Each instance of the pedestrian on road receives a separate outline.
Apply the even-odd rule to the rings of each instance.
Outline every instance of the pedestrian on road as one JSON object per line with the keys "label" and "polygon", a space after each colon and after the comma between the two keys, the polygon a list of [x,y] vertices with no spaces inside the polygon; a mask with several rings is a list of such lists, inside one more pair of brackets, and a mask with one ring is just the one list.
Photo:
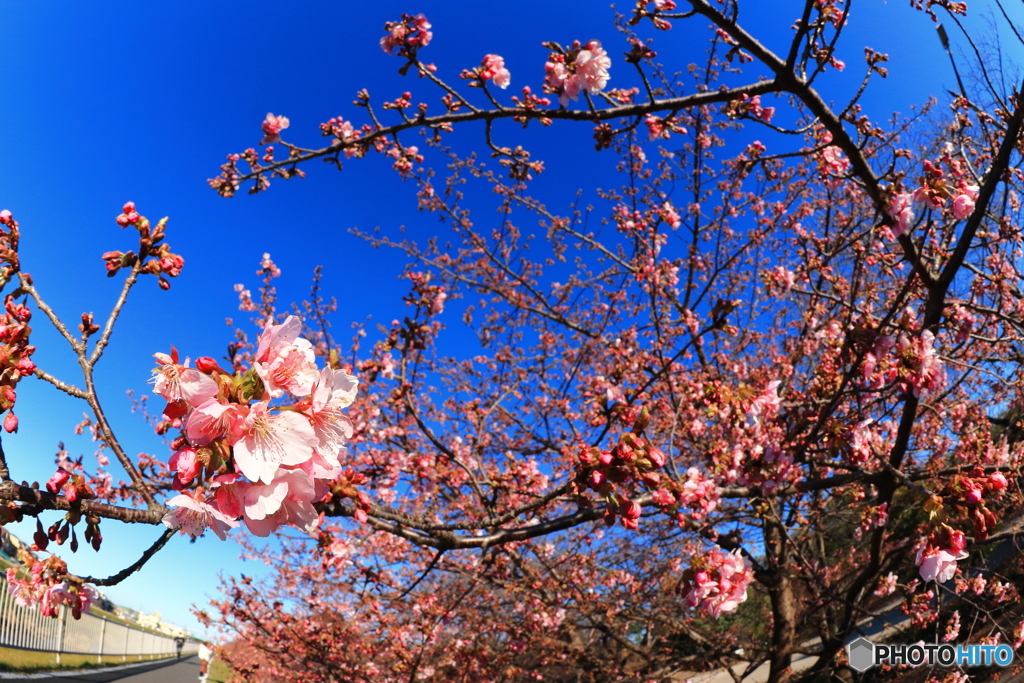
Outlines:
{"label": "pedestrian on road", "polygon": [[175,638],[175,643],[177,654],[177,658],[180,659],[182,654],[183,648],[185,642],[185,638],[180,636]]}
{"label": "pedestrian on road", "polygon": [[206,683],[209,672],[209,669],[213,659],[213,650],[205,643],[200,643],[198,654],[200,661],[200,668],[199,683]]}

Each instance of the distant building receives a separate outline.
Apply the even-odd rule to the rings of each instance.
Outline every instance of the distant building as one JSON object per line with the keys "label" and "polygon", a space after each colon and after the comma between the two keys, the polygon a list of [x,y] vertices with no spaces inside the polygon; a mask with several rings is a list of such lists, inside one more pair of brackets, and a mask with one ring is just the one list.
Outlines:
{"label": "distant building", "polygon": [[9,532],[6,528],[0,526],[0,556],[12,561],[17,561],[18,548],[28,548],[28,545]]}
{"label": "distant building", "polygon": [[188,637],[189,633],[184,629],[175,625],[164,622],[160,613],[156,612],[150,614],[140,613],[136,621],[140,626],[154,630],[175,637]]}

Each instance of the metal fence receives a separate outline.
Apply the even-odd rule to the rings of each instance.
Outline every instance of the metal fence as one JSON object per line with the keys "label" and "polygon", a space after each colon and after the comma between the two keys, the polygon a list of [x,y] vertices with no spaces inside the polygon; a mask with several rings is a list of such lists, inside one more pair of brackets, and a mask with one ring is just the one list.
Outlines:
{"label": "metal fence", "polygon": [[[175,638],[155,633],[100,616],[84,613],[78,621],[73,618],[69,609],[64,606],[58,618],[45,617],[37,609],[18,606],[8,592],[6,581],[0,579],[0,646],[56,653],[59,664],[61,654],[97,655],[97,661],[102,661],[102,657],[139,658],[149,655],[174,655],[177,651]],[[187,638],[182,653],[191,654],[198,650],[199,643]]]}

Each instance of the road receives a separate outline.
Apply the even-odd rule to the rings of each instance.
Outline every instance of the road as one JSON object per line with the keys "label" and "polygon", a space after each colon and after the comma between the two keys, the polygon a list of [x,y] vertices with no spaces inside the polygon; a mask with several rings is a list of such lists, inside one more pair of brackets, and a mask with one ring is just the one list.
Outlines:
{"label": "road", "polygon": [[110,683],[114,682],[121,683],[197,683],[199,672],[199,658],[194,655],[177,660],[172,660],[132,666],[107,669],[98,672],[94,671],[70,672],[18,677],[19,681],[37,680],[56,683]]}

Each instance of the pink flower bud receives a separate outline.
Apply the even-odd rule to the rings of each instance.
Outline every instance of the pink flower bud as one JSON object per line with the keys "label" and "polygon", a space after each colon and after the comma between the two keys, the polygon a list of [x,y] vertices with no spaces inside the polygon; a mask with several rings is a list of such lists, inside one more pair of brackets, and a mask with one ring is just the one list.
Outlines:
{"label": "pink flower bud", "polygon": [[10,223],[12,219],[12,213],[8,210],[2,210],[0,213],[0,224],[5,224],[5,225]]}
{"label": "pink flower bud", "polygon": [[647,459],[651,461],[656,468],[660,468],[664,466],[667,460],[667,458],[663,451],[654,447],[647,448]]}
{"label": "pink flower bud", "polygon": [[200,357],[195,360],[196,369],[205,374],[210,375],[219,372],[223,372],[216,361],[210,357]]}
{"label": "pink flower bud", "polygon": [[964,533],[958,530],[952,530],[949,535],[949,549],[951,553],[956,554],[962,552],[966,549],[966,539]]}
{"label": "pink flower bud", "polygon": [[135,205],[133,201],[129,201],[124,204],[122,211],[126,214],[129,214],[135,211]]}
{"label": "pink flower bud", "polygon": [[63,487],[70,477],[70,473],[63,468],[61,466],[47,482],[46,487],[47,491],[54,494]]}
{"label": "pink flower bud", "polygon": [[117,216],[115,220],[120,227],[125,227],[130,224],[126,214],[122,214]]}
{"label": "pink flower bud", "polygon": [[1000,491],[1004,490],[1008,487],[1008,483],[1003,473],[998,471],[991,474],[988,479],[989,487],[993,490]]}
{"label": "pink flower bud", "polygon": [[17,432],[19,421],[13,411],[9,411],[5,417],[3,423],[3,429],[9,433],[13,433]]}
{"label": "pink flower bud", "polygon": [[969,504],[976,504],[982,501],[982,491],[979,489],[973,489],[967,492],[965,497],[965,501]]}
{"label": "pink flower bud", "polygon": [[189,484],[196,476],[201,468],[201,464],[198,460],[196,451],[190,447],[176,451],[171,457],[168,464],[169,468],[176,471],[175,482],[184,485]]}

